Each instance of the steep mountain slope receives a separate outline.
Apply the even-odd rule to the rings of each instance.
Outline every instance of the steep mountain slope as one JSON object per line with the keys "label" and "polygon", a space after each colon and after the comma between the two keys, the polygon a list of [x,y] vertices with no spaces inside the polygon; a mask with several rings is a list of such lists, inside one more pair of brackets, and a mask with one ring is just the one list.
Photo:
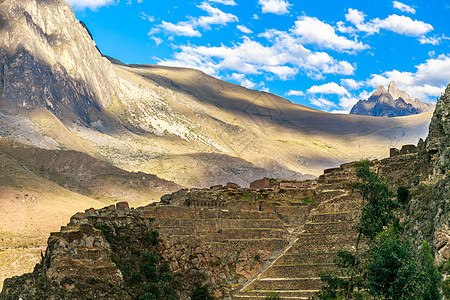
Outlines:
{"label": "steep mountain slope", "polygon": [[389,147],[409,143],[416,143],[419,137],[425,137],[431,113],[403,118],[385,119],[362,116],[334,115],[295,104],[273,94],[251,90],[219,80],[196,70],[155,66],[125,65],[113,59],[114,63],[101,56],[85,27],[76,20],[70,6],[62,0],[6,0],[0,3],[0,34],[2,43],[0,61],[0,136],[49,149],[73,149],[92,155],[129,171],[144,171],[187,186],[204,186],[235,181],[245,185],[260,176],[306,178],[303,174],[319,175],[324,168],[337,165],[344,161],[386,156]]}
{"label": "steep mountain slope", "polygon": [[430,112],[434,110],[434,105],[430,103],[425,103],[411,96],[404,91],[400,90],[396,87],[396,84],[393,80],[389,85],[387,91],[384,86],[379,86],[367,100],[361,100],[356,103],[349,114],[376,116],[381,116],[390,117],[403,116],[422,113],[426,112]]}
{"label": "steep mountain slope", "polygon": [[178,190],[181,186],[159,179],[155,175],[140,173],[130,173],[80,152],[73,151],[47,150],[25,145],[0,138],[0,287],[4,278],[18,274],[26,270],[30,271],[40,258],[40,253],[44,250],[47,237],[49,233],[56,230],[76,212],[91,207],[99,208],[118,201],[128,200],[132,206],[145,205],[152,201],[157,201],[162,194]]}

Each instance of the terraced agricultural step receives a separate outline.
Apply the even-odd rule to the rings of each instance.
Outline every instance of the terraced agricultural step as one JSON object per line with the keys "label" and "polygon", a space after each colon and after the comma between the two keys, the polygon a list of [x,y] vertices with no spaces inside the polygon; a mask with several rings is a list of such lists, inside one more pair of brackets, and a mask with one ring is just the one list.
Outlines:
{"label": "terraced agricultural step", "polygon": [[295,265],[304,264],[328,264],[333,263],[333,261],[336,256],[336,252],[299,252],[295,253],[286,253],[282,256],[276,261],[275,265],[288,265],[297,264]]}
{"label": "terraced agricultural step", "polygon": [[359,211],[351,210],[353,211],[341,212],[336,212],[320,213],[314,212],[310,217],[310,221],[314,223],[336,222],[342,221],[344,221],[342,222],[355,220]]}
{"label": "terraced agricultural step", "polygon": [[156,227],[164,227],[168,226],[177,227],[190,227],[195,228],[198,230],[202,230],[207,229],[216,230],[224,228],[283,228],[284,224],[278,219],[181,219],[161,218],[155,220],[154,223]]}
{"label": "terraced agricultural step", "polygon": [[314,290],[318,290],[324,284],[318,276],[314,278],[270,278],[260,279],[253,282],[246,288],[246,291],[261,290]]}
{"label": "terraced agricultural step", "polygon": [[263,299],[265,300],[268,295],[272,293],[276,293],[281,299],[298,299],[296,300],[305,299],[309,299],[316,294],[319,290],[275,290],[277,291],[269,290],[254,290],[242,292],[232,296],[232,299],[246,299],[253,300],[258,299]]}
{"label": "terraced agricultural step", "polygon": [[214,235],[219,236],[223,239],[234,238],[246,239],[263,238],[287,238],[287,231],[283,228],[226,228],[218,229],[211,227],[187,227],[165,226],[160,226],[158,230],[160,234],[165,236],[170,235],[191,235],[194,233],[203,237],[207,240],[209,239],[208,235]]}
{"label": "terraced agricultural step", "polygon": [[318,264],[302,265],[298,264],[296,265],[277,265],[273,266],[263,273],[262,278],[300,278],[319,277],[321,272],[331,271],[332,270],[336,270],[336,266],[333,264]]}
{"label": "terraced agricultural step", "polygon": [[342,199],[338,199],[341,201],[337,201],[334,203],[327,203],[324,205],[317,207],[316,211],[320,213],[321,212],[342,212],[351,211],[355,210],[355,207],[359,207],[360,203],[361,202],[352,200],[346,201]]}
{"label": "terraced agricultural step", "polygon": [[284,249],[289,243],[284,239],[243,239],[239,240],[237,239],[235,240],[228,240],[221,242],[205,242],[205,244],[210,250],[214,252],[225,251],[229,251],[226,249],[238,249],[255,250],[259,249],[267,251],[271,251],[280,250]]}
{"label": "terraced agricultural step", "polygon": [[304,225],[305,233],[319,233],[336,232],[340,232],[351,231],[355,225],[356,223],[354,222],[342,221],[340,222],[332,222],[312,223],[308,223]]}

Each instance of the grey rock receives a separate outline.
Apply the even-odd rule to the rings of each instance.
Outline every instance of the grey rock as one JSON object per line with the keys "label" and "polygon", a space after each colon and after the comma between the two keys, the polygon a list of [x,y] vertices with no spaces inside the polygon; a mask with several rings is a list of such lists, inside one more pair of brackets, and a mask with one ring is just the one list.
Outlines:
{"label": "grey rock", "polygon": [[389,85],[387,91],[384,86],[379,86],[367,100],[361,100],[357,102],[351,110],[350,114],[391,117],[403,116],[433,111],[435,105],[431,103],[425,103],[411,96],[406,92],[397,88],[396,84],[393,80]]}

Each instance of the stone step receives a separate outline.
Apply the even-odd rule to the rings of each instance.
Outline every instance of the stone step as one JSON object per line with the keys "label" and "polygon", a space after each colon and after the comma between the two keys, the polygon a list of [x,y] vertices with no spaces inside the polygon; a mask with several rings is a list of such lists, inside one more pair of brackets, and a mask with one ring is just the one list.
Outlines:
{"label": "stone step", "polygon": [[352,233],[350,234],[340,233],[333,233],[329,234],[301,234],[296,242],[286,253],[295,253],[316,252],[331,252],[336,251],[340,249],[351,249],[354,247],[356,234]]}
{"label": "stone step", "polygon": [[296,253],[286,253],[282,256],[276,261],[275,265],[285,265],[318,264],[331,264],[336,257],[336,252],[300,252]]}
{"label": "stone step", "polygon": [[183,219],[161,218],[159,219],[155,219],[154,224],[156,228],[161,227],[165,227],[169,226],[176,227],[188,227],[195,228],[198,230],[212,230],[212,231],[224,228],[283,228],[284,226],[283,222],[278,219]]}
{"label": "stone step", "polygon": [[162,206],[164,207],[157,207],[146,209],[141,213],[149,217],[153,217],[157,219],[162,218],[173,218],[206,219],[210,218],[233,219],[268,219],[277,218],[277,214],[272,211],[246,210],[229,210],[225,208],[211,208],[189,207]]}
{"label": "stone step", "polygon": [[351,221],[355,220],[358,215],[359,211],[360,210],[351,210],[353,211],[343,212],[337,212],[323,213],[325,212],[319,213],[315,213],[311,214],[310,221],[314,223],[336,222],[343,221]]}
{"label": "stone step", "polygon": [[334,190],[336,191],[325,191],[319,192],[316,196],[316,197],[319,201],[320,202],[328,201],[333,198],[336,197],[340,196],[340,195],[344,194],[344,192],[339,190]]}
{"label": "stone step", "polygon": [[266,252],[270,252],[278,250],[280,251],[286,247],[287,247],[288,243],[287,239],[238,239],[234,240],[230,239],[223,242],[205,242],[206,247],[208,248],[211,253],[219,253],[223,251],[246,250],[251,251],[256,253],[259,250],[263,250]]}
{"label": "stone step", "polygon": [[[157,228],[160,234],[160,235],[167,236],[176,235],[174,236],[183,235],[188,235],[197,234],[201,236],[201,237],[211,235],[219,235],[222,239],[235,238],[245,239],[260,238],[287,238],[288,233],[285,229],[281,228],[225,228],[221,229],[213,228],[203,228],[187,227],[165,226],[161,226]],[[209,237],[205,237],[206,240]]]}
{"label": "stone step", "polygon": [[351,231],[355,225],[357,223],[353,222],[344,221],[340,222],[334,222],[312,223],[314,222],[306,223],[304,226],[305,233],[319,233],[336,232],[340,232]]}
{"label": "stone step", "polygon": [[226,242],[230,240],[242,240],[265,239],[280,239],[287,240],[287,235],[286,231],[282,230],[272,229],[266,229],[262,230],[256,229],[251,230],[247,229],[235,230],[228,230],[224,229],[217,232],[195,232],[194,229],[188,230],[184,230],[180,228],[180,230],[176,229],[172,231],[176,233],[173,233],[166,230],[159,230],[160,235],[166,237],[166,238],[183,239],[183,237],[194,236],[205,242]]}
{"label": "stone step", "polygon": [[253,282],[245,289],[246,291],[261,290],[314,290],[319,290],[324,283],[319,277],[314,278],[269,278],[259,279]]}
{"label": "stone step", "polygon": [[261,278],[299,278],[320,277],[321,272],[329,271],[332,270],[336,270],[336,265],[332,264],[312,264],[304,265],[298,264],[296,265],[276,265],[272,266],[261,275]]}
{"label": "stone step", "polygon": [[263,300],[267,299],[267,296],[274,293],[282,299],[310,299],[320,291],[318,290],[275,290],[277,291],[271,290],[254,290],[250,291],[241,292],[231,296],[231,299],[246,299],[257,300],[261,299]]}
{"label": "stone step", "polygon": [[332,212],[344,212],[353,211],[358,208],[359,208],[361,202],[357,201],[341,201],[339,202],[332,203],[328,203],[321,205],[319,205],[316,209],[317,213]]}

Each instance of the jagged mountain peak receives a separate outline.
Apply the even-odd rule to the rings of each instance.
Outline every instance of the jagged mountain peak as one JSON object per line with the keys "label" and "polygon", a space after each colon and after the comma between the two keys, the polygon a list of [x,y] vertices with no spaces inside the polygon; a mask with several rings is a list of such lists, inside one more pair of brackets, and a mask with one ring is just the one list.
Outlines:
{"label": "jagged mountain peak", "polygon": [[117,76],[110,62],[100,54],[88,32],[76,18],[71,7],[67,2],[59,0],[5,0],[0,3],[0,63],[2,67],[0,75],[3,79],[3,83],[0,87],[0,96],[16,106],[28,108],[45,107],[57,114],[61,114],[67,110],[82,118],[86,116],[89,107],[108,107],[117,85]]}
{"label": "jagged mountain peak", "polygon": [[349,114],[392,117],[416,114],[433,111],[435,105],[430,103],[425,103],[416,98],[409,95],[406,91],[398,89],[394,80],[389,83],[387,90],[383,85],[378,86],[377,88],[367,100],[361,100],[357,102]]}

